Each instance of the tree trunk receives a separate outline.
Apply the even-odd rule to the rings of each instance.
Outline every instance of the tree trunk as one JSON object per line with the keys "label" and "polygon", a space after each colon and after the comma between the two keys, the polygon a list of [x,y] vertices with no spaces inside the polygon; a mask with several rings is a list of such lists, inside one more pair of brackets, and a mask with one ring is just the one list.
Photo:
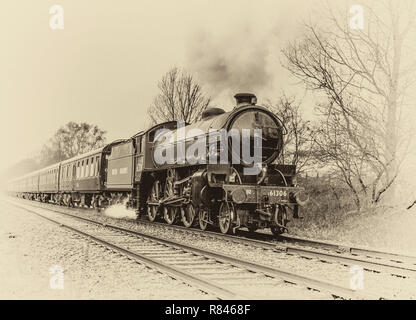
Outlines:
{"label": "tree trunk", "polygon": [[[387,115],[386,128],[385,151],[385,155],[388,171],[386,174],[386,184],[388,184],[390,179],[395,176],[398,169],[396,156],[397,150],[397,110],[398,88],[399,77],[401,58],[402,41],[398,29],[398,20],[396,19],[393,23],[393,48],[392,72],[389,85],[390,85],[389,92],[387,99]],[[393,182],[386,194],[386,200],[391,203],[395,200],[396,194],[396,184]]]}

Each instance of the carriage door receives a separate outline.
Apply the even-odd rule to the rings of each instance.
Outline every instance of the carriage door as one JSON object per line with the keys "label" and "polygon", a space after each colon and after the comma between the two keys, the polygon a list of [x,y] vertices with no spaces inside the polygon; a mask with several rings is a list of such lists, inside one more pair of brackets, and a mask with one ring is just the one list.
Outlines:
{"label": "carriage door", "polygon": [[144,134],[140,136],[136,137],[136,147],[135,166],[135,182],[139,182],[141,179],[141,177],[144,165]]}

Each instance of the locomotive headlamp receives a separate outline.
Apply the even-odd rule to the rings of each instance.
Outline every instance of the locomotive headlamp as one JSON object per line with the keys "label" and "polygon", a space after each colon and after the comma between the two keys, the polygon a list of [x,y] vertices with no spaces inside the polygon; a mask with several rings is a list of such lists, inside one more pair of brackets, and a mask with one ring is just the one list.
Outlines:
{"label": "locomotive headlamp", "polygon": [[232,197],[232,199],[235,203],[240,204],[244,202],[246,200],[247,196],[245,190],[242,188],[238,188],[233,191],[231,195]]}

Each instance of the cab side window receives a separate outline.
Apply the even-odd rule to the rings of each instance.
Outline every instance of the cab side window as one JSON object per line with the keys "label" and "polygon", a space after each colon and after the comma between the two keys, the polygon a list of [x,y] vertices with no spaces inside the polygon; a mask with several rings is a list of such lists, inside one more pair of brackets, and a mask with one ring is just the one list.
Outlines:
{"label": "cab side window", "polygon": [[143,144],[142,146],[143,140],[143,136],[139,136],[141,137],[137,137],[136,144],[138,149],[138,153],[141,154],[143,151]]}

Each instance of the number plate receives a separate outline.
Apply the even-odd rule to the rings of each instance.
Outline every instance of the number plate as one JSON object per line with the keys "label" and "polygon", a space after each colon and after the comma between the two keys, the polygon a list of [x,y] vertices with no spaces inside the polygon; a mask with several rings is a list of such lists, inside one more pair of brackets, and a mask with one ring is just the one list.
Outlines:
{"label": "number plate", "polygon": [[269,202],[273,203],[279,201],[288,201],[289,194],[288,190],[287,190],[283,188],[272,188],[274,189],[269,189],[267,190],[261,189],[261,192],[263,196],[266,195],[269,197]]}
{"label": "number plate", "polygon": [[238,185],[232,185],[226,184],[222,186],[225,190],[231,193],[237,189],[243,189],[246,195],[245,203],[262,203],[267,202],[272,204],[275,203],[289,203],[289,193],[298,191],[299,189],[295,187],[288,187],[266,186]]}

